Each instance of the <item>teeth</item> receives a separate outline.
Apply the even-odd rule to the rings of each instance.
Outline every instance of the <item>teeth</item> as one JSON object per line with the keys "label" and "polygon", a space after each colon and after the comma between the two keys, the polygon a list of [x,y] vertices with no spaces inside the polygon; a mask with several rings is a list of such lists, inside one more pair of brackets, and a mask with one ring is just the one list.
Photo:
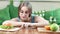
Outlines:
{"label": "teeth", "polygon": [[7,7],[10,3],[10,1],[0,1],[0,9],[3,9]]}

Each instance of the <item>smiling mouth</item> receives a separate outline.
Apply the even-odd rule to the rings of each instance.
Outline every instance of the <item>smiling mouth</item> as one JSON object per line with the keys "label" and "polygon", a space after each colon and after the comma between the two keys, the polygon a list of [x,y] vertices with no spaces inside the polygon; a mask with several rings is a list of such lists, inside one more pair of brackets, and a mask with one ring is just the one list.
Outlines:
{"label": "smiling mouth", "polygon": [[27,17],[22,17],[25,18]]}

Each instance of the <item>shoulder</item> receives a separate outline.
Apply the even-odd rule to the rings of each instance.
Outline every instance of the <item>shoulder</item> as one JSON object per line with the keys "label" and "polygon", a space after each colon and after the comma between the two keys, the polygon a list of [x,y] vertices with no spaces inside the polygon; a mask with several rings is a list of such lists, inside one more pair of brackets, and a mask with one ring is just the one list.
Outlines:
{"label": "shoulder", "polygon": [[33,19],[36,24],[39,20],[44,19],[42,17],[38,16],[32,15],[32,21]]}
{"label": "shoulder", "polygon": [[32,18],[37,19],[45,19],[43,17],[39,16],[32,15]]}
{"label": "shoulder", "polygon": [[39,16],[35,16],[35,22],[44,21],[46,20],[44,18]]}
{"label": "shoulder", "polygon": [[39,16],[35,16],[35,19],[44,19],[44,18]]}

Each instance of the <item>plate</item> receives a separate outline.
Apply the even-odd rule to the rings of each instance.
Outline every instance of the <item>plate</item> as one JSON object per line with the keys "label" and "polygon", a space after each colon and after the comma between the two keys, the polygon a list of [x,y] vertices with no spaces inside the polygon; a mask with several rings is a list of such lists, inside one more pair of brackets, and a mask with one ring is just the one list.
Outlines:
{"label": "plate", "polygon": [[4,29],[0,28],[0,31],[16,31],[20,30],[20,28],[16,28],[8,29]]}

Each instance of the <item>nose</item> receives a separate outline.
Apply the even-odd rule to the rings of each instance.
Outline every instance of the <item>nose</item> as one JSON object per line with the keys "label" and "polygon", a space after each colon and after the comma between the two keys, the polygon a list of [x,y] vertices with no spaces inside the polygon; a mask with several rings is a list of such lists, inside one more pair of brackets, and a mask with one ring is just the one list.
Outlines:
{"label": "nose", "polygon": [[26,16],[25,12],[23,15],[24,16]]}

